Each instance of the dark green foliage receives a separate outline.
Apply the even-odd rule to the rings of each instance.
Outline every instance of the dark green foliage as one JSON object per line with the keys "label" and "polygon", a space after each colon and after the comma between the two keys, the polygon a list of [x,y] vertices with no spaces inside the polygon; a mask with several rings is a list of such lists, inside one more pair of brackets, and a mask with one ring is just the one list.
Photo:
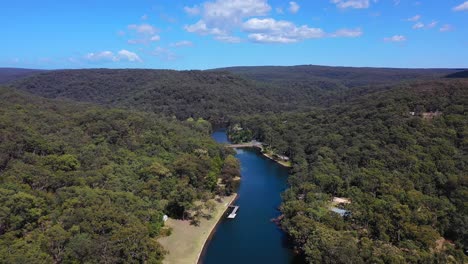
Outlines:
{"label": "dark green foliage", "polygon": [[324,90],[336,88],[343,86],[350,88],[359,86],[398,83],[405,80],[428,79],[440,78],[448,74],[456,72],[456,70],[450,69],[410,69],[388,68],[368,68],[346,67],[337,67],[306,65],[300,65],[296,66],[263,66],[241,67],[233,67],[218,69],[222,71],[226,71],[259,81],[278,84],[303,89],[307,89],[307,87],[317,87]]}
{"label": "dark green foliage", "polygon": [[[290,180],[291,188],[284,193],[281,209],[285,217],[281,224],[309,263],[466,263],[467,237],[467,132],[468,83],[463,80],[437,80],[456,70],[341,68],[310,66],[290,67],[249,67],[231,68],[218,71],[97,70],[72,70],[41,73],[13,83],[13,87],[51,98],[65,98],[149,112],[145,114],[62,102],[53,102],[1,89],[0,129],[0,262],[144,262],[159,262],[162,251],[153,239],[160,233],[162,213],[185,219],[194,199],[201,199],[213,193],[230,194],[236,189],[239,164],[228,152],[207,139],[211,123],[222,124],[231,123],[230,138],[236,142],[258,139],[275,153],[290,156],[293,162]],[[350,197],[351,205],[341,205],[351,213],[343,217],[329,211],[332,196]]]}
{"label": "dark green foliage", "polygon": [[224,161],[228,154],[209,137],[210,125],[203,120],[182,122],[171,119],[159,118],[153,115],[43,99],[0,88],[0,263],[159,263],[163,256],[163,250],[154,238],[160,234],[163,214],[184,218],[193,201],[213,197],[218,177],[222,177],[222,167],[231,166],[232,155]]}
{"label": "dark green foliage", "polygon": [[[387,90],[351,97],[345,102],[326,109],[319,109],[305,113],[287,113],[278,115],[245,117],[236,119],[245,130],[249,130],[255,138],[268,144],[278,153],[285,153],[293,159],[294,165],[290,179],[291,187],[284,195],[284,202],[281,209],[285,216],[283,226],[293,239],[298,250],[302,251],[309,263],[352,263],[437,262],[442,259],[462,264],[466,259],[462,252],[468,249],[467,216],[468,184],[467,177],[468,147],[466,138],[468,129],[466,110],[468,106],[468,81],[430,81],[397,86]],[[328,210],[332,196],[350,197],[352,203],[344,207],[352,213],[343,218]],[[437,241],[442,237],[452,241],[453,245],[445,243],[445,250],[437,249]]]}
{"label": "dark green foliage", "polygon": [[44,70],[31,69],[13,68],[0,68],[0,84],[4,84],[9,82],[23,78],[42,72],[44,72]]}
{"label": "dark green foliage", "polygon": [[227,121],[226,116],[241,113],[258,113],[283,110],[287,108],[294,109],[298,106],[284,100],[279,103],[285,93],[284,89],[261,85],[232,75],[226,72],[153,70],[118,70],[96,69],[94,70],[73,70],[53,71],[39,74],[13,83],[14,87],[42,96],[50,98],[63,98],[142,110],[176,117],[183,120],[192,117],[202,117],[216,123],[222,123]]}
{"label": "dark green foliage", "polygon": [[448,74],[448,75],[444,77],[447,78],[468,78],[468,70],[463,70],[465,71],[455,72],[457,73]]}

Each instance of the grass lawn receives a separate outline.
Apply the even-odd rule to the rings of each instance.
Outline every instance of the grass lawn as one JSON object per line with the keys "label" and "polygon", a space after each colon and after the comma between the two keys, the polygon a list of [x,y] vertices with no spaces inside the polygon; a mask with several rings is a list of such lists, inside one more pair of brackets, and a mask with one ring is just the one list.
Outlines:
{"label": "grass lawn", "polygon": [[196,264],[207,240],[226,210],[229,205],[234,201],[236,194],[233,195],[222,198],[222,203],[216,202],[216,208],[212,214],[212,218],[208,220],[204,218],[201,218],[199,226],[190,225],[190,221],[177,220],[169,218],[164,225],[172,228],[172,234],[167,237],[158,238],[159,243],[169,252],[165,257],[163,263],[168,264]]}

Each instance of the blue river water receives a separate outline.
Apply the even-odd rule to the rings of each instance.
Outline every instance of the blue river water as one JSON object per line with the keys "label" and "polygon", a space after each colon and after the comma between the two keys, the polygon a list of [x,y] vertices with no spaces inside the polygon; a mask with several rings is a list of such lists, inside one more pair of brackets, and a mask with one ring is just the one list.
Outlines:
{"label": "blue river water", "polygon": [[[279,216],[278,206],[282,203],[280,195],[287,187],[288,170],[266,158],[254,149],[238,149],[236,156],[240,161],[241,167],[241,182],[238,192],[238,198],[235,204],[240,207],[235,219],[223,218],[219,224],[215,233],[209,242],[201,259],[202,264],[232,264],[267,263],[271,264],[278,263],[285,264],[294,262],[294,255],[288,244],[285,234],[270,220]],[[213,138],[219,143],[229,143],[225,131],[220,130],[212,134]]]}

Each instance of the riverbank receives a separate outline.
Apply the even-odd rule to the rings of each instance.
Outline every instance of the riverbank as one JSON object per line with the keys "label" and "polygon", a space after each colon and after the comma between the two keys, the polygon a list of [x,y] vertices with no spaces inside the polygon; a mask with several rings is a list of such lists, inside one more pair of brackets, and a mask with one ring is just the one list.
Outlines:
{"label": "riverbank", "polygon": [[169,253],[165,255],[163,263],[166,264],[197,264],[201,254],[207,242],[214,232],[218,223],[222,218],[228,207],[230,205],[235,201],[237,194],[230,195],[232,196],[223,197],[221,202],[216,202],[216,206],[211,219],[201,218],[199,226],[190,225],[190,221],[178,220],[169,218],[166,222],[164,226],[172,228],[171,236],[159,238],[158,241]]}
{"label": "riverbank", "polygon": [[280,160],[274,157],[276,153],[271,152],[271,153],[266,152],[262,145],[262,143],[258,142],[250,142],[250,143],[230,144],[229,147],[238,149],[239,148],[255,148],[259,149],[262,155],[284,167],[289,168],[293,167],[292,166],[291,162],[289,161]]}
{"label": "riverbank", "polygon": [[261,151],[262,155],[274,161],[280,165],[287,168],[291,168],[292,166],[290,161],[284,161],[276,159],[272,156],[275,154],[272,155],[265,152],[261,149]]}

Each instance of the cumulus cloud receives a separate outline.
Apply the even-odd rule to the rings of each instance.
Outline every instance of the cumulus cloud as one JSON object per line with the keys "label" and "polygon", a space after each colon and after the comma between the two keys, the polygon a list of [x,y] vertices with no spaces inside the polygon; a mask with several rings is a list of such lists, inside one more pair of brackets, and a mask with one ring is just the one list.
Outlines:
{"label": "cumulus cloud", "polygon": [[271,18],[261,19],[253,18],[246,21],[243,25],[243,30],[250,33],[248,37],[250,41],[268,43],[291,43],[306,39],[325,37],[325,32],[319,28],[312,28],[305,25],[301,26],[297,26],[293,23],[288,21],[277,21]]}
{"label": "cumulus cloud", "polygon": [[403,42],[407,40],[405,36],[401,35],[395,35],[391,37],[384,38],[384,41],[389,42]]}
{"label": "cumulus cloud", "polygon": [[121,50],[115,54],[111,51],[103,51],[94,53],[90,53],[86,54],[84,58],[88,61],[97,63],[98,62],[116,62],[121,61],[138,62],[142,62],[141,58],[135,53],[124,49],[122,50]]}
{"label": "cumulus cloud", "polygon": [[135,53],[127,50],[120,50],[117,55],[118,60],[124,60],[132,62],[142,62],[141,58]]}
{"label": "cumulus cloud", "polygon": [[220,36],[216,36],[215,39],[222,42],[231,43],[240,43],[242,41],[241,38],[235,36],[227,35],[218,35]]}
{"label": "cumulus cloud", "polygon": [[453,26],[450,25],[450,24],[446,24],[442,26],[439,30],[441,32],[445,32],[452,31],[454,29]]}
{"label": "cumulus cloud", "polygon": [[359,29],[341,29],[330,35],[332,37],[348,37],[353,38],[362,36],[363,33],[361,29],[357,28]]}
{"label": "cumulus cloud", "polygon": [[136,24],[132,24],[128,26],[128,29],[131,30],[135,31],[140,34],[153,35],[157,32],[157,29],[153,26],[149,24],[142,24],[138,25]]}
{"label": "cumulus cloud", "polygon": [[91,62],[103,62],[118,61],[118,59],[114,54],[113,52],[109,51],[100,51],[102,52],[92,53],[88,53],[85,57],[85,59]]}
{"label": "cumulus cloud", "polygon": [[[247,33],[247,40],[258,43],[292,43],[308,39],[328,37],[357,37],[362,35],[362,31],[359,29],[354,30],[342,29],[333,33],[326,33],[323,29],[319,28],[311,27],[307,25],[297,25],[292,22],[283,20],[276,20],[270,17],[266,17],[272,9],[266,0],[217,0],[203,3],[195,6],[189,9],[198,8],[198,12],[200,19],[195,23],[184,27],[187,32],[195,33],[201,35],[211,35],[215,39],[222,42],[237,43],[242,42],[242,39],[232,33],[240,31]],[[300,7],[296,2],[290,1],[288,11],[294,13],[298,12]],[[277,9],[277,12],[283,12],[282,9]]]}
{"label": "cumulus cloud", "polygon": [[289,9],[288,9],[290,12],[294,14],[298,12],[300,8],[300,7],[296,2],[292,1],[290,2],[289,3]]}
{"label": "cumulus cloud", "polygon": [[272,18],[259,19],[257,18],[252,18],[245,22],[242,27],[244,31],[250,33],[248,36],[249,40],[258,43],[293,43],[308,39],[314,39],[328,37],[359,37],[364,33],[359,29],[343,29],[339,30],[334,33],[328,34],[320,28],[313,28],[306,25],[298,26],[291,22],[282,20],[278,21]]}
{"label": "cumulus cloud", "polygon": [[197,14],[201,16],[200,20],[194,24],[184,26],[185,30],[192,33],[196,33],[202,35],[214,35],[218,40],[228,39],[233,28],[242,24],[243,20],[250,17],[267,15],[271,9],[271,7],[267,2],[267,0],[216,0],[214,1],[209,1],[205,2],[199,6],[197,6],[190,8],[186,8],[186,11],[198,9],[198,12],[192,12],[193,14]]}
{"label": "cumulus cloud", "polygon": [[171,47],[189,47],[193,46],[193,43],[191,41],[183,40],[181,41],[170,44]]}
{"label": "cumulus cloud", "polygon": [[419,23],[414,24],[412,28],[415,29],[419,29],[424,28],[425,25],[421,22],[417,22]]}
{"label": "cumulus cloud", "polygon": [[454,11],[468,11],[468,1],[465,1],[465,2],[453,8]]}
{"label": "cumulus cloud", "polygon": [[184,7],[184,10],[187,14],[192,15],[199,15],[200,13],[200,9],[198,6],[190,7],[186,7],[188,6]]}
{"label": "cumulus cloud", "polygon": [[370,1],[368,0],[331,0],[330,2],[334,4],[339,8],[344,9],[348,8],[361,9],[369,8],[370,5]]}
{"label": "cumulus cloud", "polygon": [[156,34],[159,30],[157,28],[149,24],[143,23],[145,24],[136,25],[138,24],[132,24],[127,27],[129,30],[133,32],[133,34],[131,34],[134,38],[128,40],[127,43],[132,44],[147,44],[151,42],[159,41],[160,40],[160,36]]}
{"label": "cumulus cloud", "polygon": [[433,21],[425,26],[428,28],[434,28],[438,23],[438,21]]}
{"label": "cumulus cloud", "polygon": [[416,15],[410,18],[406,19],[407,21],[414,22],[418,21],[421,17],[421,15]]}

